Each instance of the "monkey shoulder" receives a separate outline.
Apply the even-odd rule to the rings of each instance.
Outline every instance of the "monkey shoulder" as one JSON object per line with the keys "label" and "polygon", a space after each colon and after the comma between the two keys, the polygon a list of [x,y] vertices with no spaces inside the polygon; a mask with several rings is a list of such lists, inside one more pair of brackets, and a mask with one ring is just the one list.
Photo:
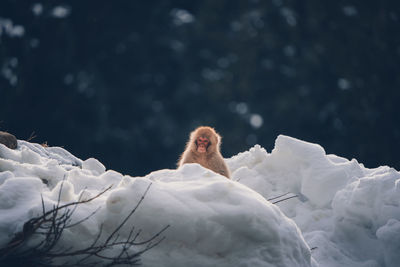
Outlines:
{"label": "monkey shoulder", "polygon": [[197,154],[191,151],[185,151],[182,155],[180,161],[179,160],[179,165],[182,165],[188,163],[200,163],[201,159]]}

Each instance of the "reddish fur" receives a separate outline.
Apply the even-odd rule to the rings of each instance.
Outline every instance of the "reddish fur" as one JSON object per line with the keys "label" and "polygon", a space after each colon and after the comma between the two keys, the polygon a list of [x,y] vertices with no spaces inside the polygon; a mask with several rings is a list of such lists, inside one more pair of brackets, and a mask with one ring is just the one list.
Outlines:
{"label": "reddish fur", "polygon": [[[230,178],[230,173],[220,152],[221,137],[217,134],[213,128],[207,126],[199,127],[190,134],[190,138],[186,146],[185,150],[182,154],[179,161],[178,165],[179,167],[187,163],[197,163],[215,172]],[[196,144],[196,140],[200,137],[209,139],[209,144],[205,153],[198,152],[198,148]]]}

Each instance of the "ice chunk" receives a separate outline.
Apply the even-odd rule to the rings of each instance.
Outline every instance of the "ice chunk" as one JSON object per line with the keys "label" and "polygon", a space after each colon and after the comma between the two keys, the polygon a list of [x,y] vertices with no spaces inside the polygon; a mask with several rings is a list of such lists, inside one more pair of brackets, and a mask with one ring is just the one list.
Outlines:
{"label": "ice chunk", "polygon": [[94,175],[99,175],[105,172],[106,169],[105,166],[96,159],[94,158],[90,158],[82,162],[82,169],[91,171]]}

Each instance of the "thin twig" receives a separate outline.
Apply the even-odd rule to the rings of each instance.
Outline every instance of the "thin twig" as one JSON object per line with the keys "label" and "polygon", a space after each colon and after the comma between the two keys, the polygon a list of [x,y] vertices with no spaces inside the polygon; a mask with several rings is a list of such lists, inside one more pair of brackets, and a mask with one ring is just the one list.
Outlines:
{"label": "thin twig", "polygon": [[[91,198],[82,201],[84,190],[80,194],[77,201],[61,205],[61,196],[65,179],[64,177],[58,193],[57,203],[47,212],[44,203],[43,197],[41,194],[42,215],[31,219],[24,224],[23,231],[16,234],[6,247],[0,249],[0,266],[3,262],[12,263],[18,265],[55,266],[52,262],[56,258],[61,258],[65,261],[58,266],[98,266],[102,263],[107,266],[111,266],[124,264],[132,266],[140,263],[140,255],[161,243],[166,237],[159,237],[169,226],[164,227],[163,229],[145,241],[138,242],[136,241],[142,230],[138,230],[134,235],[135,228],[132,227],[127,238],[121,241],[119,232],[129,219],[135,212],[143,201],[150,188],[151,183],[147,188],[136,205],[131,211],[111,233],[103,243],[99,243],[103,233],[103,225],[101,225],[98,233],[88,247],[77,250],[72,250],[72,247],[61,249],[55,249],[66,228],[71,228],[82,223],[87,220],[97,212],[99,208],[84,218],[73,223],[71,223],[73,215],[78,205],[92,201],[111,189],[112,185]],[[26,244],[33,235],[41,235],[45,237],[34,246],[26,246]],[[119,249],[121,251],[115,255],[111,255],[105,251]],[[132,251],[134,246],[138,247],[145,246],[135,251]],[[20,247],[28,247],[21,250]]]}
{"label": "thin twig", "polygon": [[276,202],[272,202],[272,204],[276,204],[283,201],[298,197],[298,195],[293,195],[295,196],[291,196],[277,201]]}
{"label": "thin twig", "polygon": [[288,193],[285,193],[281,195],[271,198],[267,199],[269,201],[280,198],[290,193],[291,192],[286,192]]}
{"label": "thin twig", "polygon": [[26,141],[29,142],[35,138],[37,137],[35,133],[35,131],[33,131],[30,135]]}

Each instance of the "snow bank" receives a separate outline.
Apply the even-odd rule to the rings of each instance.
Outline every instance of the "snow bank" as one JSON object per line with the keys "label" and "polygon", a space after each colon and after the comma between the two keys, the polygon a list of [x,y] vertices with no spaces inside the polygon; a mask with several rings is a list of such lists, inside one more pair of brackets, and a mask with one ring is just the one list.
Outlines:
{"label": "snow bank", "polygon": [[[21,229],[24,222],[41,212],[40,193],[48,207],[56,203],[62,183],[61,202],[66,203],[76,201],[80,193],[85,190],[84,197],[91,197],[112,184],[112,189],[93,201],[79,206],[74,215],[77,221],[100,208],[97,213],[84,222],[66,231],[59,245],[64,246],[85,247],[96,236],[102,224],[105,235],[112,232],[140,200],[150,183],[150,189],[134,215],[120,231],[120,236],[127,236],[132,226],[142,230],[140,238],[146,240],[168,225],[171,225],[163,234],[166,238],[161,244],[142,255],[143,266],[309,266],[340,267],[344,266],[371,267],[393,267],[400,265],[400,172],[385,166],[373,169],[366,168],[354,159],[350,161],[334,155],[327,155],[321,146],[285,136],[278,136],[271,154],[257,144],[249,150],[226,160],[232,174],[232,181],[194,164],[188,164],[177,170],[161,170],[142,177],[130,177],[107,169],[96,159],[80,160],[62,148],[44,148],[39,145],[20,141],[17,150],[11,150],[0,144],[0,247],[9,242],[13,234]],[[294,195],[298,197],[274,204],[266,200],[276,197],[275,201]]]}
{"label": "snow bank", "polygon": [[350,161],[334,155],[327,155],[321,146],[305,142],[285,136],[279,136],[275,143],[275,147],[271,153],[267,153],[264,149],[257,145],[248,151],[237,155],[227,160],[233,179],[251,188],[267,198],[280,195],[289,192],[299,197],[277,204],[284,213],[295,221],[312,250],[312,257],[322,266],[400,266],[399,247],[400,249],[400,173],[393,169],[385,166],[374,169],[368,169],[354,159]]}
{"label": "snow bank", "polygon": [[141,231],[138,241],[147,240],[166,226],[170,226],[163,234],[166,238],[162,243],[142,255],[143,266],[293,266],[312,266],[313,262],[309,248],[296,224],[262,196],[248,187],[207,170],[196,164],[188,164],[177,170],[163,170],[152,173],[145,177],[136,177],[124,176],[114,171],[106,171],[105,167],[96,159],[80,160],[61,148],[45,148],[40,145],[19,141],[18,150],[11,150],[0,144],[0,246],[6,245],[17,231],[21,231],[23,225],[28,219],[41,214],[41,193],[48,210],[60,197],[61,204],[77,201],[82,191],[84,199],[92,197],[108,186],[112,185],[112,189],[90,202],[79,205],[72,219],[77,222],[96,211],[89,219],[65,231],[59,244],[60,247],[86,248],[95,239],[101,228],[105,237],[113,232],[140,200],[150,184],[150,189],[139,207],[119,232],[120,237],[128,236],[133,226]]}

